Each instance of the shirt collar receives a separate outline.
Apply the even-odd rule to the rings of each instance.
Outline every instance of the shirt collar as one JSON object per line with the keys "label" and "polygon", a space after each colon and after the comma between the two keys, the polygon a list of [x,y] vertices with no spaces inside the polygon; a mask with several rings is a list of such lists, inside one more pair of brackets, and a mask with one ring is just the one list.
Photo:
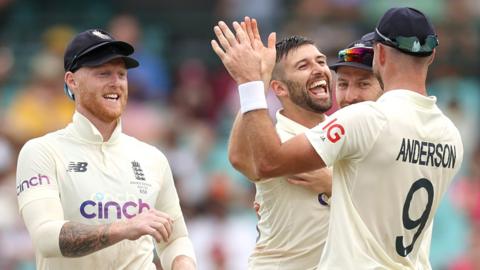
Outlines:
{"label": "shirt collar", "polygon": [[299,134],[304,132],[308,130],[308,128],[288,118],[281,113],[282,109],[281,109],[276,112],[277,123],[276,126],[281,129],[293,134]]}
{"label": "shirt collar", "polygon": [[380,102],[391,99],[392,98],[405,100],[413,103],[421,107],[427,108],[431,108],[435,106],[437,101],[436,97],[434,96],[425,96],[418,93],[410,90],[401,89],[397,89],[395,90],[391,90],[384,93],[378,100]]}
{"label": "shirt collar", "polygon": [[99,144],[104,143],[111,144],[117,142],[119,138],[122,131],[121,122],[119,118],[117,125],[112,134],[109,140],[103,143],[103,138],[101,134],[95,126],[91,123],[89,119],[77,111],[75,111],[72,122],[66,129],[73,134],[77,138],[86,142]]}

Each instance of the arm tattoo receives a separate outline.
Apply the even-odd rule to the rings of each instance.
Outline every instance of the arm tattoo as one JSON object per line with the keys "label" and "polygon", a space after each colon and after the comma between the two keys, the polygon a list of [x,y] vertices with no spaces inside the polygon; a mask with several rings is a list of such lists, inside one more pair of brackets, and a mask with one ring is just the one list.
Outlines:
{"label": "arm tattoo", "polygon": [[79,257],[84,256],[114,244],[109,242],[109,232],[111,224],[97,225],[89,225],[72,222],[65,223],[61,229],[59,239],[59,244],[62,255],[66,257]]}

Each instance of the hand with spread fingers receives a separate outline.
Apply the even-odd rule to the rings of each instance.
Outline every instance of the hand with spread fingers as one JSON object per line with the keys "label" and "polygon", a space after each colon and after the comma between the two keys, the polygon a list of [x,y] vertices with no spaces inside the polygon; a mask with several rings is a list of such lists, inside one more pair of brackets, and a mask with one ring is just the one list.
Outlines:
{"label": "hand with spread fingers", "polygon": [[[262,52],[261,48],[262,46],[257,27],[253,25],[251,21],[247,22],[243,22],[244,28],[237,22],[233,22],[234,34],[224,22],[222,20],[213,28],[218,41],[212,40],[211,44],[213,49],[220,59],[232,77],[239,85],[247,82],[263,80],[262,71]],[[273,36],[273,51],[275,38]],[[266,67],[263,68],[266,72]],[[258,44],[259,41],[261,45]]]}
{"label": "hand with spread fingers", "polygon": [[260,54],[261,58],[261,67],[262,79],[265,85],[269,85],[276,60],[276,33],[270,33],[268,39],[267,48],[263,43],[261,39],[256,19],[247,16],[241,24],[242,27],[247,34],[251,43],[253,49]]}

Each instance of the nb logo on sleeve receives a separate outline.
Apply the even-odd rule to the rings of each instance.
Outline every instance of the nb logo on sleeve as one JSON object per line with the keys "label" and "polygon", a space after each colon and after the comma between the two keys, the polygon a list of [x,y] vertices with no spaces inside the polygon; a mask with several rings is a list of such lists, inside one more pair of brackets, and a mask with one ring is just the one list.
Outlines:
{"label": "nb logo on sleeve", "polygon": [[335,118],[322,128],[322,130],[326,130],[328,140],[333,143],[335,143],[340,140],[343,135],[345,134],[345,130],[343,126],[342,125],[337,123],[335,124],[334,124],[337,120],[337,118]]}
{"label": "nb logo on sleeve", "polygon": [[86,172],[87,170],[88,163],[86,162],[70,162],[68,167],[67,172]]}

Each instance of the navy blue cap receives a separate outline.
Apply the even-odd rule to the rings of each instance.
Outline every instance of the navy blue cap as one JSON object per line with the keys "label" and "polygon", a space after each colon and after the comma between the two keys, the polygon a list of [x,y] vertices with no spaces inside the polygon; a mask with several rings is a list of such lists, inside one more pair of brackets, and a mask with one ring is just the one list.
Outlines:
{"label": "navy blue cap", "polygon": [[[416,9],[408,7],[401,7],[399,8],[392,8],[386,11],[384,15],[379,20],[374,32],[375,37],[375,41],[382,43],[395,48],[405,53],[416,56],[427,56],[432,54],[433,50],[438,44],[438,39],[433,25],[424,13]],[[402,44],[401,38],[407,41]]]}
{"label": "navy blue cap", "polygon": [[[69,71],[74,72],[83,67],[93,67],[101,65],[115,59],[120,58],[124,60],[126,69],[138,67],[139,65],[138,61],[129,56],[134,52],[133,46],[126,42],[116,40],[106,31],[99,29],[90,29],[76,35],[69,44],[66,49],[64,57],[64,68],[66,72]],[[75,98],[65,83],[64,91],[72,100]]]}

